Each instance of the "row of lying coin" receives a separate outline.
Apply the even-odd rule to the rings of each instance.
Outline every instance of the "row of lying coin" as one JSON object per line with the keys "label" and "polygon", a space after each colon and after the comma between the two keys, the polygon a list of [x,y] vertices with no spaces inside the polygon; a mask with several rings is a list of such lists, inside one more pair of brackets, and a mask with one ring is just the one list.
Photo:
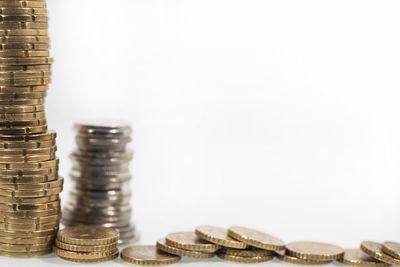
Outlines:
{"label": "row of lying coin", "polygon": [[0,255],[14,257],[29,257],[38,256],[50,253],[53,241],[59,225],[60,215],[60,202],[59,195],[63,187],[63,179],[58,176],[58,166],[59,162],[56,156],[56,133],[47,130],[47,124],[44,103],[51,75],[51,66],[52,60],[49,56],[49,44],[46,0],[25,1],[13,0],[1,0],[0,6],[0,156]]}
{"label": "row of lying coin", "polygon": [[386,242],[382,244],[370,241],[361,242],[361,249],[349,249],[345,250],[338,246],[319,242],[295,242],[287,244],[277,238],[263,232],[245,227],[235,226],[226,229],[219,227],[203,225],[196,228],[195,232],[179,232],[170,234],[158,241],[156,246],[132,246],[125,249],[121,252],[121,258],[130,263],[142,265],[162,265],[176,263],[184,256],[194,258],[210,258],[216,255],[224,260],[241,263],[259,263],[269,261],[275,257],[285,262],[303,265],[321,265],[337,261],[350,266],[384,267],[390,265],[400,265],[400,243]]}

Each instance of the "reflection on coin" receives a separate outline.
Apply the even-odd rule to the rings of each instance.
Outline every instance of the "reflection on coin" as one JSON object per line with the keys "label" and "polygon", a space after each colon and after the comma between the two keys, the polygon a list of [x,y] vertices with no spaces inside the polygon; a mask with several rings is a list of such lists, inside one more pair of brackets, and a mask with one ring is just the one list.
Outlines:
{"label": "reflection on coin", "polygon": [[122,250],[121,254],[121,258],[125,261],[133,264],[144,265],[151,265],[151,266],[172,264],[177,262],[182,258],[179,256],[173,255],[160,251],[154,246],[132,246]]}
{"label": "reflection on coin", "polygon": [[227,230],[221,227],[210,226],[206,225],[201,225],[196,228],[195,233],[196,233],[198,237],[212,243],[225,247],[244,249],[248,247],[249,246],[245,244],[236,240],[235,240],[228,236],[227,231]]}
{"label": "reflection on coin", "polygon": [[277,251],[284,249],[285,247],[284,242],[279,239],[263,232],[245,227],[237,226],[233,226],[228,229],[228,235],[235,239],[240,241],[251,246],[257,247],[263,249]]}

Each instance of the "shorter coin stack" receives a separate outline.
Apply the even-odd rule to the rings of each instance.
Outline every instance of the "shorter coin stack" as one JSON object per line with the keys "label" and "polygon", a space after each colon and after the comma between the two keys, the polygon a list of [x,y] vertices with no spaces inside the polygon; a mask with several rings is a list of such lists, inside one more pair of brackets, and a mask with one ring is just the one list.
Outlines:
{"label": "shorter coin stack", "polygon": [[131,221],[130,193],[129,182],[131,178],[129,170],[129,165],[132,158],[132,152],[126,149],[127,144],[131,141],[130,137],[131,131],[129,124],[121,123],[96,123],[77,123],[74,128],[77,132],[76,141],[78,148],[72,153],[71,158],[73,162],[73,167],[70,176],[75,185],[75,189],[71,192],[69,204],[64,209],[62,222],[68,226],[78,225],[79,224],[111,227],[117,230],[120,234],[120,244],[131,243],[135,240],[135,229]]}
{"label": "shorter coin stack", "polygon": [[117,246],[119,237],[119,233],[111,228],[87,226],[76,226],[63,229],[58,232],[56,242],[53,248],[54,252],[61,258],[70,261],[86,263],[96,263],[108,261],[118,257],[119,254]]}

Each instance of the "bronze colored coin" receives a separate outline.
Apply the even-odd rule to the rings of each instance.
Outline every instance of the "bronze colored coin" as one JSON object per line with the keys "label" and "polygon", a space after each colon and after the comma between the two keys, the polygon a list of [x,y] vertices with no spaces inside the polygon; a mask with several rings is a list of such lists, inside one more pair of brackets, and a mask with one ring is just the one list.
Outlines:
{"label": "bronze colored coin", "polygon": [[25,163],[0,163],[0,169],[3,170],[16,170],[23,171],[28,169],[35,170],[51,168],[57,167],[59,164],[59,160],[57,157],[56,159],[40,162],[32,162],[28,163],[24,162]]}
{"label": "bronze colored coin", "polygon": [[[25,79],[1,79],[0,81],[0,85],[5,86],[32,86],[47,85],[52,82],[50,78],[27,78]],[[38,64],[47,64],[44,62],[46,58],[40,57],[30,57],[28,58],[0,58],[1,63],[2,59],[6,60],[10,59],[14,60],[15,59],[15,62],[24,59],[32,59],[32,62],[38,62]],[[46,96],[46,94],[42,92],[38,92],[36,93],[17,94],[22,97],[19,98],[36,98],[33,96],[37,95],[39,97],[35,97],[37,98],[41,97],[38,95],[43,95],[42,97]],[[14,97],[13,94],[1,94],[0,97],[3,99],[16,98],[14,93]],[[43,60],[44,58],[43,62],[39,62]],[[14,63],[10,63],[8,64],[12,64]],[[13,64],[17,64],[19,63],[15,63]],[[34,64],[36,63],[31,63]]]}
{"label": "bronze colored coin", "polygon": [[228,229],[228,235],[235,239],[252,246],[267,250],[278,251],[285,248],[284,242],[279,239],[263,232],[256,230],[244,227],[238,226],[233,226]]}
{"label": "bronze colored coin", "polygon": [[30,163],[41,162],[55,159],[56,157],[55,152],[45,155],[38,155],[18,156],[6,156],[0,155],[0,163],[4,164],[7,163]]}
{"label": "bronze colored coin", "polygon": [[53,146],[53,147],[44,148],[26,149],[8,149],[0,150],[0,155],[3,156],[12,156],[16,157],[34,155],[45,155],[49,154],[54,153],[57,151],[57,146]]}
{"label": "bronze colored coin", "polygon": [[12,190],[0,189],[0,195],[4,196],[13,197],[42,197],[55,195],[61,193],[63,188],[62,186],[53,188],[48,189],[34,190],[21,190],[15,191],[17,190]]}
{"label": "bronze colored coin", "polygon": [[58,161],[57,163],[56,161],[55,166],[45,167],[38,169],[39,168],[29,169],[0,169],[0,178],[9,178],[16,177],[20,178],[35,177],[39,177],[48,175],[52,175],[56,173],[58,173]]}
{"label": "bronze colored coin", "polygon": [[36,252],[8,252],[0,251],[0,256],[18,258],[27,258],[38,257],[46,255],[51,253],[52,251],[50,248],[49,250],[45,250]]}
{"label": "bronze colored coin", "polygon": [[[21,198],[11,197],[0,196],[0,201],[3,202],[14,204],[40,204],[49,202],[53,202],[59,200],[59,195],[55,195],[51,196],[45,197],[25,198]],[[1,221],[1,217],[0,219]]]}
{"label": "bronze colored coin", "polygon": [[[0,217],[0,221],[1,223],[14,224],[30,224],[39,225],[55,223],[59,221],[61,216],[60,214],[55,214],[57,215],[45,216],[47,217],[29,218],[16,218],[4,217]],[[1,244],[1,240],[0,242]]]}
{"label": "bronze colored coin", "polygon": [[167,244],[166,239],[161,239],[157,241],[157,248],[162,251],[171,254],[180,256],[184,256],[194,258],[211,258],[215,256],[215,253],[209,252],[190,250],[188,250],[174,247]]}
{"label": "bronze colored coin", "polygon": [[217,256],[222,259],[226,261],[228,261],[240,263],[247,263],[249,264],[266,262],[271,260],[275,257],[272,255],[273,256],[254,257],[243,257],[230,255],[221,253],[217,253]]}
{"label": "bronze colored coin", "polygon": [[359,249],[346,249],[344,253],[344,254],[343,258],[339,259],[338,261],[344,264],[349,266],[370,267],[383,267],[390,266],[387,264],[379,261],[371,257],[370,256]]}
{"label": "bronze colored coin", "polygon": [[[47,96],[48,85],[34,85],[32,86],[19,86],[15,87],[7,86],[0,86],[0,94],[13,94],[18,96],[22,94],[37,93],[46,93]],[[2,105],[1,104],[0,109],[6,108],[4,109],[17,108],[19,107],[17,106],[27,106],[25,107],[32,106],[40,106],[38,105]],[[8,113],[21,113],[19,112],[5,112]],[[39,99],[41,98],[37,98],[35,99]],[[39,104],[42,105],[44,104]]]}
{"label": "bronze colored coin", "polygon": [[0,176],[0,184],[17,184],[15,185],[35,184],[51,182],[56,180],[59,178],[58,173],[52,173],[54,174],[46,175],[33,176],[29,177],[25,176],[20,177],[16,176]]}
{"label": "bronze colored coin", "polygon": [[55,146],[56,144],[55,140],[50,140],[52,141],[41,141],[21,142],[0,142],[0,149],[8,150],[9,148],[10,150],[17,149],[32,149],[49,148]]}
{"label": "bronze colored coin", "polygon": [[[35,105],[31,106],[25,105],[26,106],[22,105],[23,106],[0,106],[0,114],[19,113],[26,113],[41,112],[45,110],[44,107],[44,105]],[[1,87],[0,90],[1,92]]]}
{"label": "bronze colored coin", "polygon": [[24,190],[40,190],[58,188],[64,185],[64,179],[60,176],[59,179],[52,181],[43,183],[31,184],[1,184],[0,182],[0,189],[15,190],[15,191]]}
{"label": "bronze colored coin", "polygon": [[117,242],[119,237],[119,233],[115,230],[111,228],[102,227],[88,226],[79,225],[79,226],[68,227],[63,229],[59,231],[57,235],[57,239],[62,242],[75,245],[105,245]]}
{"label": "bronze colored coin", "polygon": [[44,126],[21,127],[5,128],[0,128],[0,135],[8,135],[12,134],[19,135],[30,134],[34,134],[43,133],[47,131],[47,125],[43,125]]}
{"label": "bronze colored coin", "polygon": [[45,217],[49,216],[56,215],[60,214],[60,210],[59,208],[55,208],[55,209],[42,210],[24,211],[1,211],[0,209],[0,216],[12,218],[32,218]]}
{"label": "bronze colored coin", "polygon": [[303,265],[323,265],[331,263],[333,261],[324,261],[308,260],[302,259],[288,255],[286,254],[284,250],[280,251],[275,252],[278,259],[282,261],[294,264]]}
{"label": "bronze colored coin", "polygon": [[0,121],[18,121],[23,120],[21,121],[28,120],[44,119],[46,118],[45,113],[43,110],[42,112],[28,113],[8,113],[0,114]]}
{"label": "bronze colored coin", "polygon": [[286,245],[286,253],[291,256],[306,260],[327,261],[340,259],[344,255],[344,251],[341,247],[334,245],[325,243],[317,242],[294,242]]}
{"label": "bronze colored coin", "polygon": [[247,257],[259,257],[270,256],[275,255],[275,252],[273,251],[266,250],[253,247],[250,247],[246,249],[239,249],[229,248],[223,247],[221,250],[222,253],[234,256]]}
{"label": "bronze colored coin", "polygon": [[49,34],[47,29],[1,29],[0,27],[0,35],[5,36],[48,36],[48,34]]}
{"label": "bronze colored coin", "polygon": [[58,229],[59,223],[60,222],[53,222],[55,223],[43,224],[39,225],[31,224],[12,224],[0,223],[0,230],[7,231],[14,231],[27,232],[36,231],[53,230]]}
{"label": "bronze colored coin", "polygon": [[400,260],[393,257],[383,252],[382,248],[382,244],[377,242],[371,241],[363,241],[360,246],[361,250],[373,258],[379,261],[392,265],[400,266]]}
{"label": "bronze colored coin", "polygon": [[232,238],[228,236],[226,228],[205,225],[201,225],[196,228],[195,233],[196,233],[198,237],[212,243],[225,247],[244,249],[248,247],[248,245],[233,239]]}
{"label": "bronze colored coin", "polygon": [[[5,51],[0,51],[0,56],[6,58],[21,58],[40,57],[49,57],[49,51],[45,51],[29,50],[3,50]],[[0,29],[0,33],[1,35],[1,31]]]}
{"label": "bronze colored coin", "polygon": [[[48,23],[46,22],[41,22],[43,23],[37,22],[1,22],[0,25],[0,29],[48,29]],[[0,5],[1,7],[1,3]]]}
{"label": "bronze colored coin", "polygon": [[0,243],[6,244],[23,245],[27,245],[44,244],[53,243],[54,237],[54,235],[49,235],[51,236],[36,237],[30,238],[16,238],[0,237]]}
{"label": "bronze colored coin", "polygon": [[[53,65],[48,64],[44,64],[42,65],[0,65],[0,71],[51,71],[51,66]],[[20,44],[16,43],[18,44],[0,44],[1,47],[5,49],[7,48],[10,49],[14,48],[15,49],[20,49],[20,47],[24,47],[26,46],[33,47],[29,50],[43,50],[39,48],[47,49],[45,47],[50,45],[46,44]]]}
{"label": "bronze colored coin", "polygon": [[[0,73],[0,78],[11,79],[16,79],[35,78],[43,78],[52,76],[50,71],[3,71],[1,72]],[[42,51],[36,51],[39,52],[44,52]]]}
{"label": "bronze colored coin", "polygon": [[[0,14],[3,15],[45,15],[47,14],[47,9],[45,8],[17,8],[1,7],[0,10]],[[31,34],[34,35],[36,34]]]}
{"label": "bronze colored coin", "polygon": [[110,250],[115,250],[117,247],[117,243],[113,243],[104,245],[89,245],[91,246],[85,245],[74,245],[65,243],[58,240],[57,239],[55,243],[58,248],[70,251],[81,252],[100,252]]}
{"label": "bronze colored coin", "polygon": [[60,202],[58,199],[57,201],[49,202],[50,203],[32,204],[14,204],[4,203],[0,203],[0,210],[5,211],[20,211],[39,210],[45,210],[49,209],[60,208]]}
{"label": "bronze colored coin", "polygon": [[0,106],[5,106],[22,105],[39,105],[44,104],[45,100],[44,98],[38,98],[34,99],[12,99],[0,100]]}
{"label": "bronze colored coin", "polygon": [[115,254],[118,253],[118,249],[109,250],[105,251],[97,252],[80,252],[64,250],[54,246],[53,249],[54,253],[61,257],[68,259],[91,259],[104,258]]}
{"label": "bronze colored coin", "polygon": [[193,232],[175,232],[177,233],[172,233],[167,235],[165,239],[166,240],[166,244],[173,247],[178,248],[189,250],[201,251],[206,252],[214,252],[220,248],[220,246],[208,242],[201,239]]}
{"label": "bronze colored coin", "polygon": [[[50,38],[47,36],[3,36],[1,37],[0,38],[0,43],[5,44],[15,44],[20,43],[24,44],[29,43],[34,43],[49,44],[50,42]],[[1,22],[1,18],[0,20]]]}
{"label": "bronze colored coin", "polygon": [[6,21],[27,22],[48,22],[48,17],[43,15],[0,15],[0,22]]}
{"label": "bronze colored coin", "polygon": [[62,259],[69,261],[81,263],[100,263],[110,261],[118,257],[119,253],[118,250],[115,254],[107,257],[102,258],[88,259],[76,259],[60,257]]}
{"label": "bronze colored coin", "polygon": [[[47,57],[25,57],[21,58],[0,58],[0,64],[7,64],[24,65],[28,65],[32,64],[35,65],[52,64],[53,62],[53,58]],[[22,84],[18,86],[35,85],[37,84],[25,84],[27,85]]]}
{"label": "bronze colored coin", "polygon": [[9,129],[13,127],[23,127],[38,126],[42,126],[46,125],[47,122],[46,119],[35,119],[35,120],[17,121],[0,121],[0,127],[2,127],[2,129]]}
{"label": "bronze colored coin", "polygon": [[34,231],[6,231],[0,230],[0,237],[15,238],[30,238],[47,236],[56,234],[58,229],[50,229],[52,230]]}
{"label": "bronze colored coin", "polygon": [[0,135],[0,141],[3,142],[21,142],[40,141],[44,141],[55,140],[57,135],[55,131],[49,131],[47,132],[38,134],[28,135],[22,136],[24,135]]}
{"label": "bronze colored coin", "polygon": [[21,8],[46,8],[46,2],[44,1],[17,1],[1,0],[0,2],[0,6],[4,7]]}
{"label": "bronze colored coin", "polygon": [[387,254],[397,259],[400,259],[400,243],[388,241],[386,242],[384,242],[382,246],[382,251]]}
{"label": "bronze colored coin", "polygon": [[132,246],[122,250],[121,254],[121,258],[125,261],[134,264],[150,266],[167,265],[177,263],[182,258],[179,256],[168,254],[159,250],[158,250],[156,246]]}

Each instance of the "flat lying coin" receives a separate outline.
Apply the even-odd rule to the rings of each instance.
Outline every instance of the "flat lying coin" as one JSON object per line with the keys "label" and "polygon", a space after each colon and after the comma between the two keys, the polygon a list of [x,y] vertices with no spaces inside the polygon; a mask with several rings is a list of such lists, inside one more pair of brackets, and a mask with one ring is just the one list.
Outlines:
{"label": "flat lying coin", "polygon": [[275,255],[275,252],[273,251],[266,250],[253,247],[250,247],[246,249],[239,249],[229,248],[223,247],[220,251],[224,254],[235,256],[246,257],[259,257],[270,256]]}
{"label": "flat lying coin", "polygon": [[166,238],[166,243],[170,246],[174,246],[172,247],[179,248],[189,250],[201,251],[210,252],[214,252],[220,248],[218,245],[210,243],[201,239],[193,232],[175,232],[177,233],[172,233],[167,235]]}
{"label": "flat lying coin", "polygon": [[46,15],[47,13],[47,9],[45,8],[15,8],[5,7],[1,7],[0,10],[0,14],[5,15]]}
{"label": "flat lying coin", "polygon": [[5,237],[1,237],[0,235],[0,243],[6,244],[10,244],[29,245],[42,244],[51,243],[54,239],[54,235],[50,235],[50,236],[39,237],[25,238],[19,238]]}
{"label": "flat lying coin", "polygon": [[117,249],[117,252],[114,254],[113,255],[101,258],[87,259],[69,258],[61,257],[60,255],[60,258],[66,260],[74,262],[83,263],[100,263],[110,261],[118,257],[119,254]]}
{"label": "flat lying coin", "polygon": [[48,18],[47,16],[39,15],[0,15],[0,21],[6,21],[27,22],[48,22]]}
{"label": "flat lying coin", "polygon": [[179,248],[178,248],[168,245],[165,239],[161,239],[157,241],[157,248],[162,251],[171,254],[180,256],[184,256],[194,258],[211,258],[215,256],[215,253],[201,251],[187,250]]}
{"label": "flat lying coin", "polygon": [[108,250],[115,250],[117,247],[117,243],[108,244],[104,245],[90,245],[92,246],[84,245],[74,245],[65,243],[58,240],[57,239],[55,243],[58,248],[70,251],[81,252],[100,252]]}
{"label": "flat lying coin", "polygon": [[42,133],[47,131],[47,125],[43,125],[43,126],[22,127],[4,128],[0,128],[0,134],[8,135],[13,134],[18,135],[31,134]]}
{"label": "flat lying coin", "polygon": [[308,260],[302,259],[288,255],[286,254],[284,250],[283,251],[279,251],[275,252],[278,259],[282,261],[294,264],[303,265],[323,265],[331,263],[333,261],[324,261]]}
{"label": "flat lying coin", "polygon": [[133,264],[154,266],[159,265],[165,265],[172,264],[177,262],[182,258],[179,256],[173,255],[160,251],[154,246],[132,246],[122,250],[121,254],[121,258],[125,261]]}
{"label": "flat lying coin", "polygon": [[[6,58],[18,58],[37,57],[49,57],[49,51],[45,51],[29,50],[21,50],[23,51],[17,50],[7,50],[5,51],[0,51],[0,56]],[[1,29],[0,31],[0,35],[2,33]]]}
{"label": "flat lying coin", "polygon": [[105,251],[97,252],[83,252],[69,251],[61,249],[55,246],[53,248],[54,253],[63,258],[68,259],[93,259],[109,257],[118,253],[118,249],[109,250]]}
{"label": "flat lying coin", "polygon": [[0,155],[3,156],[14,156],[14,157],[30,155],[36,155],[51,154],[56,152],[57,150],[57,146],[53,146],[53,147],[44,148],[26,149],[8,149],[0,150]]}
{"label": "flat lying coin", "polygon": [[50,130],[44,133],[43,133],[28,135],[1,135],[0,137],[0,141],[9,142],[20,142],[39,141],[44,141],[55,140],[56,136],[56,132]]}
{"label": "flat lying coin", "polygon": [[46,8],[46,2],[44,1],[17,1],[1,0],[0,2],[0,6],[4,7],[21,8]]}
{"label": "flat lying coin", "polygon": [[1,223],[14,224],[29,224],[38,225],[54,223],[59,221],[61,216],[59,215],[61,214],[57,214],[55,215],[47,216],[43,217],[31,218],[19,218],[5,217],[0,217],[0,221]]}
{"label": "flat lying coin", "polygon": [[360,246],[361,250],[373,258],[379,261],[392,265],[400,266],[400,260],[392,257],[382,251],[382,244],[377,242],[371,241],[363,241]]}
{"label": "flat lying coin", "polygon": [[279,239],[263,232],[256,230],[244,227],[238,226],[233,226],[228,229],[228,235],[235,239],[240,241],[251,246],[257,247],[263,249],[275,251],[283,250],[285,247],[284,242]]}
{"label": "flat lying coin", "polygon": [[[27,57],[23,58],[0,58],[0,64],[7,64],[26,65],[34,64],[37,65],[48,64],[52,64],[53,62],[53,58],[47,57]],[[21,86],[24,86],[22,83]],[[36,84],[31,84],[33,85],[35,85]],[[30,84],[26,84],[29,85],[31,85]]]}
{"label": "flat lying coin", "polygon": [[286,252],[288,255],[307,260],[326,261],[334,260],[339,259],[343,256],[344,252],[342,248],[338,246],[325,243],[317,242],[293,242],[286,245]]}
{"label": "flat lying coin", "polygon": [[217,253],[217,256],[222,259],[226,261],[228,261],[240,263],[247,263],[249,264],[266,262],[271,260],[275,257],[273,256],[254,257],[243,257],[230,255],[221,253]]}
{"label": "flat lying coin", "polygon": [[59,179],[52,181],[43,183],[31,184],[1,184],[0,182],[0,189],[15,190],[15,191],[24,190],[40,190],[56,188],[60,187],[64,184],[64,180],[61,176]]}
{"label": "flat lying coin", "polygon": [[25,232],[17,231],[6,231],[0,230],[0,237],[15,238],[26,238],[41,237],[45,236],[54,235],[57,233],[57,229],[50,229],[52,230],[36,231]]}
{"label": "flat lying coin", "polygon": [[[50,40],[51,39],[47,36],[4,36],[0,37],[0,43],[5,44],[28,43],[36,43],[49,44]],[[30,64],[26,64],[24,65],[28,65]]]}
{"label": "flat lying coin", "polygon": [[26,198],[10,197],[0,196],[0,202],[5,202],[13,204],[38,204],[56,201],[57,200],[59,200],[59,195],[53,195],[53,196],[34,198]]}
{"label": "flat lying coin", "polygon": [[248,245],[244,243],[238,241],[228,236],[227,231],[227,230],[221,227],[210,226],[206,225],[201,225],[196,228],[195,233],[196,233],[198,237],[212,243],[225,247],[244,249],[248,247]]}
{"label": "flat lying coin", "polygon": [[57,239],[62,242],[75,245],[104,245],[113,243],[117,242],[119,236],[118,232],[111,228],[100,227],[88,226],[78,225],[80,226],[75,226],[66,228],[59,231],[57,235]]}
{"label": "flat lying coin", "polygon": [[[0,22],[0,29],[48,29],[48,27],[49,27],[47,22]],[[1,4],[0,4],[0,6],[5,6]]]}
{"label": "flat lying coin", "polygon": [[384,242],[382,246],[382,251],[387,254],[395,258],[400,259],[400,243],[388,241],[386,242]]}
{"label": "flat lying coin", "polygon": [[35,252],[10,252],[0,251],[0,256],[18,258],[27,258],[38,257],[46,255],[51,253],[53,251],[50,249],[47,250]]}
{"label": "flat lying coin", "polygon": [[9,163],[0,163],[0,169],[5,170],[10,170],[14,169],[18,170],[33,169],[45,169],[53,167],[53,168],[59,165],[59,160],[57,157],[56,159],[41,162],[37,162]]}
{"label": "flat lying coin", "polygon": [[51,249],[51,244],[47,244],[31,245],[22,245],[4,244],[0,244],[0,251],[7,252],[35,252],[47,250]]}
{"label": "flat lying coin", "polygon": [[371,257],[370,256],[359,249],[346,249],[343,258],[339,259],[338,261],[344,264],[349,266],[370,267],[383,267],[390,266]]}
{"label": "flat lying coin", "polygon": [[58,208],[60,207],[60,200],[56,200],[56,201],[40,204],[16,204],[4,203],[0,203],[0,210],[3,211],[21,211],[28,210],[26,211],[33,210],[44,210]]}

